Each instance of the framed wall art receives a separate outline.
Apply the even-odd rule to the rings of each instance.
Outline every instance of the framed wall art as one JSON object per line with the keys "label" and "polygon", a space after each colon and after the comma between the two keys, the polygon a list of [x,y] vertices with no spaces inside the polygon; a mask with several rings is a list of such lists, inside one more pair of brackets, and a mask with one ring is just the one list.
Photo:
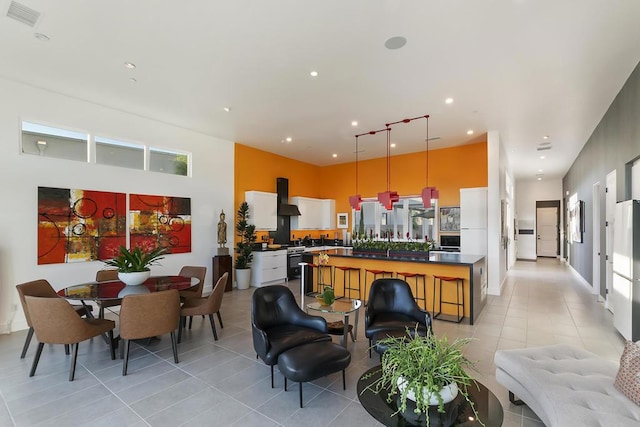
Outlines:
{"label": "framed wall art", "polygon": [[454,207],[440,207],[440,231],[452,232],[455,231],[460,231],[460,209],[459,205]]}

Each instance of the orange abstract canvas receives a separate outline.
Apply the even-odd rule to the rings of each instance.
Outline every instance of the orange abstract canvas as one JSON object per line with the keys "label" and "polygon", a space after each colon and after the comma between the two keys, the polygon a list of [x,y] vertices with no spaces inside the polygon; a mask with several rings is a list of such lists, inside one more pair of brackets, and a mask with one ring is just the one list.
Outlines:
{"label": "orange abstract canvas", "polygon": [[167,253],[180,253],[191,252],[191,199],[178,197],[134,194],[129,194],[130,244],[131,248],[138,246],[145,250],[151,250],[157,247],[167,247]]}
{"label": "orange abstract canvas", "polygon": [[38,187],[38,264],[77,262],[111,259],[117,253],[120,246],[126,244],[126,197],[124,193],[117,193],[88,190]]}

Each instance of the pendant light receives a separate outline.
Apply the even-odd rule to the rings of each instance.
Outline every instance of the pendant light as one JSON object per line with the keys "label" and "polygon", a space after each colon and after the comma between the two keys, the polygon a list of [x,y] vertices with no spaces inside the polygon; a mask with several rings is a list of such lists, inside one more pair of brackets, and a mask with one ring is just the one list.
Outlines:
{"label": "pendant light", "polygon": [[432,207],[432,200],[439,198],[439,191],[434,187],[430,187],[428,183],[429,154],[429,115],[426,115],[426,132],[425,142],[426,148],[425,153],[426,151],[426,175],[425,180],[426,186],[422,190],[422,199],[424,207],[428,209]]}
{"label": "pendant light", "polygon": [[394,202],[396,202],[399,200],[399,196],[397,192],[390,190],[390,177],[391,173],[390,160],[390,136],[391,128],[389,124],[386,124],[387,144],[387,154],[386,158],[387,166],[387,191],[378,193],[378,200],[386,210],[391,210]]}
{"label": "pendant light", "polygon": [[355,211],[360,211],[361,207],[362,198],[358,192],[358,137],[361,135],[356,135],[355,138],[355,186],[356,194],[349,197],[349,203]]}

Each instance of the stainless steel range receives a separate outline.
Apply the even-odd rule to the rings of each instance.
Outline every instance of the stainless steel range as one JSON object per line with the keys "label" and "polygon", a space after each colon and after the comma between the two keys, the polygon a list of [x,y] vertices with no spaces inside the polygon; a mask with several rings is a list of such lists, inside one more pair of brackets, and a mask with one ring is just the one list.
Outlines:
{"label": "stainless steel range", "polygon": [[288,270],[288,279],[299,278],[301,273],[301,268],[298,264],[302,261],[302,255],[305,250],[305,246],[287,246]]}

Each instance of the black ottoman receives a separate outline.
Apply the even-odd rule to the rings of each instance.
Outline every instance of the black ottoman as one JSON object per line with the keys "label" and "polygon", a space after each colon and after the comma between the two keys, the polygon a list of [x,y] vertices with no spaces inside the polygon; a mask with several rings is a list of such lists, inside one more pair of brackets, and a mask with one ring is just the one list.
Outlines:
{"label": "black ottoman", "polygon": [[321,377],[340,371],[342,371],[343,389],[346,389],[345,372],[346,367],[350,364],[351,359],[351,355],[349,351],[340,345],[330,342],[325,341],[305,344],[286,351],[280,354],[278,358],[278,368],[285,378],[284,383],[285,392],[287,389],[287,379],[294,381],[299,383],[300,407],[303,408],[302,391],[302,383],[314,380]]}

